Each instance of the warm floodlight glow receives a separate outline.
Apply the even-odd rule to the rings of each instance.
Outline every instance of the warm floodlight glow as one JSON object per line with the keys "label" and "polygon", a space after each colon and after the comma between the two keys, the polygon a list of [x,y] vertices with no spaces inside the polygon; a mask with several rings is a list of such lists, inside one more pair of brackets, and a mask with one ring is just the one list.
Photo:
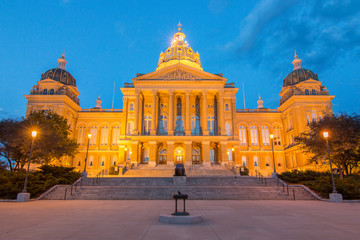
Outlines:
{"label": "warm floodlight glow", "polygon": [[323,134],[324,138],[328,138],[329,137],[329,133],[327,132],[323,132]]}
{"label": "warm floodlight glow", "polygon": [[274,135],[272,134],[270,134],[270,138],[273,139],[274,137]]}
{"label": "warm floodlight glow", "polygon": [[234,148],[232,148],[233,153],[234,152]]}
{"label": "warm floodlight glow", "polygon": [[127,148],[125,148],[125,151],[127,151]]}
{"label": "warm floodlight glow", "polygon": [[88,134],[88,138],[90,139],[91,138],[91,134]]}
{"label": "warm floodlight glow", "polygon": [[37,131],[32,131],[32,136],[34,139],[37,135]]}
{"label": "warm floodlight glow", "polygon": [[228,156],[229,155],[229,151],[227,151]]}

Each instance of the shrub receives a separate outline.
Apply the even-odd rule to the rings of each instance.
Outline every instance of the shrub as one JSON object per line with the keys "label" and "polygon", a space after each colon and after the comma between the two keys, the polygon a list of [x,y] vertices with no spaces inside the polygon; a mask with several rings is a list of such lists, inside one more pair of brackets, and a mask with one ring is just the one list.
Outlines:
{"label": "shrub", "polygon": [[[27,190],[31,195],[32,198],[35,198],[39,196],[44,192],[53,186],[59,184],[70,184],[77,180],[80,177],[80,173],[73,171],[73,168],[60,167],[50,166],[45,165],[40,167],[41,171],[35,171],[29,172]],[[11,199],[16,199],[17,194],[21,192],[24,186],[24,182],[26,173],[25,171],[19,171],[15,172],[11,171],[0,171],[0,198]]]}
{"label": "shrub", "polygon": [[241,169],[238,171],[240,171],[240,175],[248,176],[249,174],[249,169],[247,167],[243,166],[239,168]]}

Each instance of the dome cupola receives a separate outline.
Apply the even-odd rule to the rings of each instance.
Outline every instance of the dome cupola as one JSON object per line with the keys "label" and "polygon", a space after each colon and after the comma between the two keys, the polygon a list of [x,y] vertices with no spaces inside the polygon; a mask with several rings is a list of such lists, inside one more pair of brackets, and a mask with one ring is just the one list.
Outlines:
{"label": "dome cupola", "polygon": [[171,46],[163,53],[161,51],[157,69],[157,70],[161,69],[165,67],[179,63],[182,63],[198,69],[202,70],[200,61],[199,52],[194,52],[185,39],[185,34],[181,30],[181,24],[179,21],[178,28],[178,32],[174,34],[174,37],[171,43]]}
{"label": "dome cupola", "polygon": [[293,71],[288,74],[286,78],[284,78],[283,83],[283,87],[285,87],[295,85],[301,82],[311,79],[318,81],[318,75],[313,72],[312,71],[301,67],[301,59],[299,59],[297,54],[295,50],[295,54],[294,59],[292,62],[292,63],[294,66]]}
{"label": "dome cupola", "polygon": [[42,74],[41,77],[40,81],[46,79],[51,79],[55,81],[59,82],[66,85],[75,86],[76,88],[76,80],[67,70],[66,72],[66,67],[65,67],[67,62],[65,58],[65,54],[63,53],[61,57],[58,60],[58,67],[56,68],[51,69]]}

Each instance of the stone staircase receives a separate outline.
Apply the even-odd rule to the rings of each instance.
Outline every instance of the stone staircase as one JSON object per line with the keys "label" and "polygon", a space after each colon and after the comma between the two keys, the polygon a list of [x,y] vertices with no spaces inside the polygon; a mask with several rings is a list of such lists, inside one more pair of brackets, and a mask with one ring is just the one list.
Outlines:
{"label": "stone staircase", "polygon": [[[204,177],[187,177],[187,181],[185,185],[174,185],[171,177],[131,177],[103,178],[97,183],[91,178],[84,179],[82,185],[70,199],[77,200],[168,200],[172,199],[172,195],[179,191],[188,195],[190,200],[293,200],[293,194],[292,189],[288,194],[278,187],[275,179],[267,178],[266,185],[254,177],[244,177],[246,176],[236,177],[232,176]],[[310,193],[301,188],[296,188],[295,192],[296,200],[305,200],[316,199]],[[50,193],[45,199],[64,199],[64,188],[59,188]]]}

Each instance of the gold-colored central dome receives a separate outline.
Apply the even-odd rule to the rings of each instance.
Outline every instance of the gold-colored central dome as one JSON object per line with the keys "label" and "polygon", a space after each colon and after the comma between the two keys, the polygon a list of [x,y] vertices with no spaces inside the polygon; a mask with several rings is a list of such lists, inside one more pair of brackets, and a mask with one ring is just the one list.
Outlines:
{"label": "gold-colored central dome", "polygon": [[185,40],[185,34],[181,30],[181,25],[179,21],[178,28],[178,32],[174,34],[174,38],[170,47],[163,53],[162,51],[160,54],[157,70],[173,65],[179,63],[185,64],[198,69],[203,70],[201,66],[199,54],[198,52],[195,53]]}

